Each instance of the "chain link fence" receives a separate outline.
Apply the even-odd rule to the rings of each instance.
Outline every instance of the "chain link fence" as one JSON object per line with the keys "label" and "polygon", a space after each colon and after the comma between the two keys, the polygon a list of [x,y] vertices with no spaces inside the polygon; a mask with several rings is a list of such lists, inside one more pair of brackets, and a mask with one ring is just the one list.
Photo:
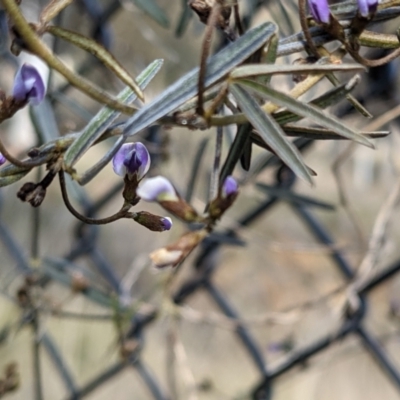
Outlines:
{"label": "chain link fence", "polygon": [[[333,236],[329,226],[321,215],[325,212],[335,212],[335,205],[298,193],[295,174],[274,155],[262,155],[253,177],[246,175],[242,183],[256,182],[257,200],[241,204],[230,228],[220,228],[210,234],[193,255],[169,275],[160,278],[164,285],[153,285],[151,291],[132,296],[131,291],[147,263],[140,262],[121,279],[120,272],[108,255],[101,231],[106,228],[76,222],[72,228],[58,230],[59,240],[70,245],[69,251],[50,256],[40,249],[51,229],[45,220],[50,216],[39,208],[33,209],[31,217],[16,230],[8,223],[15,218],[4,214],[11,197],[8,189],[0,189],[0,228],[2,283],[4,297],[19,309],[17,322],[5,323],[0,332],[3,363],[6,367],[0,381],[0,394],[19,399],[18,385],[26,386],[26,380],[31,383],[31,398],[47,398],[46,385],[54,385],[43,372],[43,356],[53,365],[53,374],[63,386],[66,399],[98,398],[109,383],[128,372],[140,378],[137,384],[142,388],[126,387],[126,394],[114,394],[115,398],[153,398],[159,400],[186,398],[274,399],[276,380],[296,368],[305,368],[313,363],[313,358],[340,342],[355,338],[376,363],[400,397],[400,377],[399,364],[367,322],[371,293],[396,276],[400,268],[399,260],[378,268],[373,268],[386,236],[386,226],[397,200],[396,184],[379,215],[369,251],[363,261],[366,273],[362,275]],[[319,243],[336,270],[339,284],[325,294],[291,307],[279,313],[267,312],[252,320],[235,306],[235,292],[226,292],[216,276],[226,249],[241,253],[248,244],[240,233],[276,211],[281,202],[287,205],[287,214]],[[243,376],[247,377],[245,369],[253,368],[255,372],[248,383],[241,375],[241,364],[229,379],[242,382],[241,392],[231,395],[218,393],[219,370],[210,371],[210,378],[199,383],[179,336],[180,320],[186,320],[197,326],[215,326],[233,333],[238,338],[234,343],[250,362],[243,367]],[[270,363],[263,343],[251,328],[254,324],[273,324],[276,319],[290,316],[295,312],[307,310],[332,299],[339,294],[347,298],[337,325],[307,345],[288,349],[278,362]],[[47,319],[60,318],[95,327],[96,335],[101,335],[104,324],[113,332],[115,340],[102,353],[113,354],[109,366],[84,383],[72,367],[67,354],[56,342],[51,329],[47,329]],[[109,49],[114,42],[111,20],[124,7],[138,6],[146,11],[146,2],[81,0],[77,2],[71,15],[84,14],[85,28],[92,37]],[[122,181],[107,190],[69,186],[85,217],[94,218],[121,196]],[[47,105],[33,110],[31,116],[39,133],[40,121],[59,118],[59,103],[85,120],[88,111],[68,99],[70,85],[56,86],[51,77]],[[31,378],[19,374],[20,364],[6,350],[14,335],[28,329],[32,355]],[[153,172],[159,170],[168,156],[168,147],[162,127],[154,126],[145,130],[142,136],[151,152]],[[185,166],[186,182],[175,182],[185,189],[185,199],[191,202],[208,141],[200,140],[190,166]],[[56,302],[57,292],[64,286],[73,293],[72,297],[81,297],[105,312],[78,312]],[[243,12],[242,23],[245,29],[270,5],[268,1],[249,1]],[[184,0],[181,5],[170,6],[179,13],[176,34],[183,35],[192,15]],[[78,70],[82,75],[102,68],[93,58],[81,59]],[[303,154],[313,153],[316,140],[300,138],[293,142]],[[3,38],[2,49],[3,63],[16,63],[8,48],[8,42]],[[207,304],[200,312],[190,306],[191,298],[200,295]],[[157,356],[144,356],[147,351],[159,353],[159,362],[166,365],[166,374],[159,376],[160,368],[154,365]],[[7,34],[6,14],[1,10],[2,38]],[[280,7],[294,8],[293,3],[270,6],[279,16]],[[165,342],[159,343],[160,336],[154,334],[154,329],[165,331]],[[282,31],[293,29],[289,20],[282,20]],[[268,186],[258,181],[260,174],[271,178]],[[267,270],[269,260],[261,257],[256,261]],[[160,327],[160,319],[169,321],[171,328]],[[55,52],[63,46],[56,39],[52,45]],[[154,8],[152,17],[164,21]],[[201,358],[214,357],[206,349]],[[63,14],[59,15],[57,24],[63,25]],[[22,239],[26,233],[29,226],[29,240]],[[258,276],[253,276],[255,286]]]}

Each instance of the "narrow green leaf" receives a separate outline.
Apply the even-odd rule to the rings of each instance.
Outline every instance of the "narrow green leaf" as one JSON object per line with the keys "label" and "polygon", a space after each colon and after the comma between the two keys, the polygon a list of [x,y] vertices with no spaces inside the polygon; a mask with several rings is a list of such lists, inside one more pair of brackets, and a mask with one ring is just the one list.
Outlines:
{"label": "narrow green leaf", "polygon": [[[113,110],[108,107],[103,107],[92,119],[84,129],[82,132],[69,147],[64,156],[64,164],[67,171],[71,169],[73,166],[82,156],[96,141],[113,122],[120,114],[120,112]],[[145,88],[148,84],[158,72],[163,64],[163,60],[154,60],[138,77],[138,82],[141,88]],[[128,104],[135,100],[136,95],[128,86],[118,94],[118,100],[126,104]]]}
{"label": "narrow green leaf", "polygon": [[[133,117],[129,118],[125,126],[125,131],[127,136],[131,136],[135,134],[169,113],[176,110],[177,108],[197,94],[199,68],[195,68],[168,88],[149,104],[142,108]],[[210,86],[229,73],[232,69],[240,64],[267,42],[276,31],[276,25],[270,22],[267,22],[249,31],[234,42],[209,59],[207,66],[207,72],[205,80],[205,88]]]}
{"label": "narrow green leaf", "polygon": [[255,65],[247,64],[236,68],[236,69],[231,72],[230,77],[233,79],[240,79],[253,76],[283,74],[292,74],[307,73],[312,74],[325,73],[337,71],[347,72],[352,71],[365,71],[365,68],[359,64],[296,64],[293,65],[289,64],[253,64]]}
{"label": "narrow green leaf", "polygon": [[280,126],[272,117],[272,116],[264,111],[252,96],[238,85],[234,84],[230,86],[230,91],[234,96],[242,110],[246,115],[249,121],[258,132],[267,145],[282,159],[282,161],[290,167],[296,175],[310,183],[312,183],[311,175],[307,167],[304,163],[298,150],[286,137]]}
{"label": "narrow green leaf", "polygon": [[138,8],[148,15],[164,28],[168,28],[170,24],[167,16],[163,9],[159,7],[155,0],[131,0]]}
{"label": "narrow green leaf", "polygon": [[[279,41],[278,35],[274,34],[271,39],[269,43],[268,47],[265,53],[263,54],[261,64],[275,64],[277,57],[277,52]],[[263,77],[259,77],[259,80],[261,83],[268,84],[270,83],[272,76],[273,75],[268,75]]]}
{"label": "narrow green leaf", "polygon": [[101,61],[104,66],[114,72],[121,80],[123,82],[132,89],[141,100],[144,101],[144,96],[140,86],[135,80],[115,58],[112,54],[107,51],[104,47],[92,39],[86,37],[78,33],[54,26],[46,26],[46,32],[63,39],[69,42],[93,55]]}
{"label": "narrow green leaf", "polygon": [[243,154],[243,150],[248,140],[248,138],[251,132],[251,125],[248,123],[244,123],[246,124],[239,125],[235,138],[230,148],[220,174],[220,182],[223,182],[227,176],[232,174],[235,167],[237,163]]}
{"label": "narrow green leaf", "polygon": [[342,123],[335,117],[326,115],[323,111],[312,105],[304,103],[276,90],[253,81],[243,80],[239,83],[265,96],[275,104],[284,107],[297,114],[312,120],[323,127],[330,129],[338,134],[351,140],[355,141],[368,147],[374,148],[373,144],[363,136],[350,129]]}
{"label": "narrow green leaf", "polygon": [[12,184],[18,181],[28,174],[30,172],[29,170],[24,172],[12,175],[5,177],[0,177],[0,187],[4,187]]}
{"label": "narrow green leaf", "polygon": [[[340,86],[334,88],[320,96],[311,101],[309,104],[312,104],[322,109],[324,109],[340,101],[345,98],[347,94],[351,92],[360,81],[361,79],[359,75],[355,75],[349,82]],[[298,121],[302,119],[302,117],[287,110],[283,110],[273,114],[274,117],[280,125]]]}
{"label": "narrow green leaf", "polygon": [[[349,140],[348,138],[341,136],[335,132],[331,130],[320,128],[313,128],[301,126],[286,125],[282,127],[282,128],[288,136],[293,137],[304,137],[316,140]],[[387,131],[382,131],[378,132],[360,132],[360,135],[367,138],[380,138],[388,136],[390,133]]]}

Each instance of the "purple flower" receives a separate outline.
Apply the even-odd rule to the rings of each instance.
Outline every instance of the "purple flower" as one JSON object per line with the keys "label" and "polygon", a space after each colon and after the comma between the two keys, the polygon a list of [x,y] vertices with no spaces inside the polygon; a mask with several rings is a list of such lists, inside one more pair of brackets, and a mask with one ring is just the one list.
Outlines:
{"label": "purple flower", "polygon": [[12,91],[12,95],[16,100],[21,101],[25,100],[29,101],[33,105],[37,105],[43,100],[46,91],[44,82],[40,74],[37,69],[33,66],[29,64],[23,64],[17,72],[15,77]]}
{"label": "purple flower", "polygon": [[319,23],[325,23],[325,24],[329,23],[330,19],[330,11],[328,3],[328,0],[308,0],[309,7],[312,15],[315,21]]}
{"label": "purple flower", "polygon": [[4,157],[2,153],[0,153],[0,166],[4,164],[6,162],[6,158]]}
{"label": "purple flower", "polygon": [[372,13],[376,11],[378,4],[378,0],[358,0],[359,12],[361,16],[366,17],[367,17]]}
{"label": "purple flower", "polygon": [[178,201],[179,199],[173,186],[169,180],[161,176],[158,176],[153,178],[147,179],[137,190],[137,195],[146,201]]}
{"label": "purple flower", "polygon": [[137,175],[137,181],[141,180],[148,171],[150,167],[150,156],[148,151],[146,147],[140,142],[134,143],[128,143],[123,145],[115,155],[113,159],[113,169],[116,174],[124,177],[127,174],[131,176],[135,174]]}
{"label": "purple flower", "polygon": [[238,185],[236,181],[232,176],[228,176],[225,180],[222,186],[221,190],[221,194],[223,198],[225,198],[238,192]]}

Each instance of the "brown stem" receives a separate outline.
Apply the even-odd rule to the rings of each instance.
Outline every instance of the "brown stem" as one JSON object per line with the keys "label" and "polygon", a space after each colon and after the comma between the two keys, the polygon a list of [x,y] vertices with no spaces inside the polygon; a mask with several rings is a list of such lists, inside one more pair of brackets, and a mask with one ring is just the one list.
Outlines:
{"label": "brown stem", "polygon": [[320,58],[320,56],[318,50],[313,41],[313,39],[309,29],[306,11],[306,0],[299,0],[298,4],[299,8],[299,18],[302,30],[308,47],[311,54],[318,58]]}
{"label": "brown stem", "polygon": [[350,55],[354,58],[354,60],[365,66],[370,67],[376,67],[381,66],[388,63],[396,58],[400,56],[400,48],[395,49],[394,51],[386,56],[383,57],[375,60],[365,58],[358,53],[358,52],[354,50],[349,46],[347,44],[346,49]]}
{"label": "brown stem", "polygon": [[[12,164],[18,167],[28,169],[32,169],[32,168],[37,165],[33,165],[30,163],[28,167],[24,162],[17,159],[12,155],[10,154],[0,139],[0,153]],[[41,163],[36,164],[39,165],[41,165]]]}
{"label": "brown stem", "polygon": [[94,225],[102,225],[110,223],[122,218],[133,218],[133,213],[128,213],[128,209],[124,206],[120,211],[113,215],[105,218],[99,219],[90,218],[83,215],[78,212],[72,205],[69,199],[66,187],[64,172],[63,170],[59,170],[59,176],[60,186],[63,200],[67,208],[70,212],[74,216],[81,221],[87,224]]}
{"label": "brown stem", "polygon": [[241,37],[244,33],[244,29],[243,26],[241,22],[239,10],[239,4],[237,3],[233,6],[234,12],[234,14],[235,24],[239,34]]}
{"label": "brown stem", "polygon": [[204,97],[206,70],[206,65],[208,56],[210,52],[212,36],[214,28],[219,16],[221,7],[219,3],[215,3],[208,19],[202,46],[200,66],[199,74],[198,87],[198,103],[196,111],[199,115],[204,116]]}

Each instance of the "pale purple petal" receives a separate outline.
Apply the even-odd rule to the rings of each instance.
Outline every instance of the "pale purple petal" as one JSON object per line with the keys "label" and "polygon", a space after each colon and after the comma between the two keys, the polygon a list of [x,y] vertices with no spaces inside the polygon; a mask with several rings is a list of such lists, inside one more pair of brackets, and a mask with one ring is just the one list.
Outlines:
{"label": "pale purple petal", "polygon": [[359,11],[361,16],[366,17],[368,17],[369,14],[376,11],[378,4],[378,0],[358,0]]}
{"label": "pale purple petal", "polygon": [[114,171],[117,175],[124,176],[127,174],[134,175],[132,174],[137,174],[138,181],[143,178],[143,177],[148,171],[150,167],[150,156],[148,150],[142,143],[138,142],[136,143],[128,143],[123,145],[116,154],[113,158],[113,167]]}
{"label": "pale purple petal", "polygon": [[129,154],[132,150],[132,145],[134,144],[129,143],[127,144],[123,144],[113,158],[112,163],[114,172],[118,175],[124,177],[127,171],[126,172],[125,160]]}
{"label": "pale purple petal", "polygon": [[0,153],[0,166],[4,164],[6,161],[6,159],[2,153]]}
{"label": "pale purple petal", "polygon": [[153,178],[147,179],[137,190],[137,195],[146,201],[160,201],[164,200],[173,201],[177,201],[178,197],[175,190],[173,186],[169,180],[161,176],[158,176]]}
{"label": "pale purple petal", "polygon": [[29,101],[33,105],[37,105],[43,100],[46,91],[44,82],[38,70],[33,66],[29,64],[23,64],[16,74],[12,91],[12,96],[17,100],[21,101],[25,100]]}
{"label": "pale purple petal", "polygon": [[223,197],[227,197],[233,194],[237,193],[238,189],[238,185],[236,181],[232,176],[228,176],[225,180],[222,187],[222,195]]}
{"label": "pale purple petal", "polygon": [[328,0],[309,0],[308,2],[311,13],[315,21],[321,23],[329,23],[330,19],[330,8],[329,10]]}

